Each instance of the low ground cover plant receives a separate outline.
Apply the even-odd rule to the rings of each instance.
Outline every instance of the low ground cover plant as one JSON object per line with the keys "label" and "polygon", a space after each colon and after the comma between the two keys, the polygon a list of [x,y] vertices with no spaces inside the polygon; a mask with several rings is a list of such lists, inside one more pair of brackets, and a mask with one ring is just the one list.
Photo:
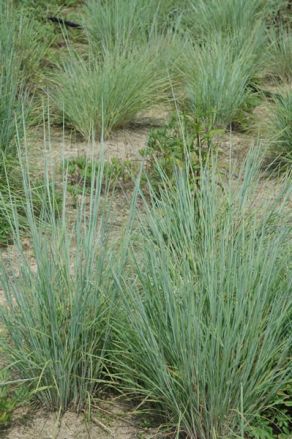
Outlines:
{"label": "low ground cover plant", "polygon": [[146,147],[140,151],[145,160],[145,179],[150,179],[152,189],[159,190],[165,183],[165,176],[170,185],[175,184],[177,169],[186,170],[189,165],[190,178],[195,187],[199,184],[200,172],[202,166],[208,166],[212,155],[216,150],[216,144],[215,137],[224,132],[222,130],[208,129],[201,120],[182,112],[178,112],[173,115],[168,123],[164,126],[159,128],[155,128],[150,131]]}
{"label": "low ground cover plant", "polygon": [[89,162],[87,157],[82,156],[75,159],[71,159],[66,162],[66,167],[68,171],[68,189],[72,194],[81,195],[86,187],[90,192],[92,176],[98,173],[100,168],[102,167],[104,176],[106,183],[105,188],[103,184],[103,190],[109,186],[113,189],[123,189],[132,188],[139,171],[139,166],[131,161],[129,160],[121,160],[114,158],[104,162],[100,160],[92,160]]}
{"label": "low ground cover plant", "polygon": [[252,438],[259,439],[265,438],[269,439],[273,439],[276,437],[282,439],[289,439],[291,432],[291,397],[292,393],[291,382],[288,382],[283,388],[278,391],[271,405],[268,409],[255,419],[255,423],[249,430],[249,434]]}
{"label": "low ground cover plant", "polygon": [[4,367],[3,368],[1,364],[0,379],[0,432],[6,429],[11,425],[13,417],[13,411],[18,407],[28,402],[29,400],[29,395],[27,389],[24,385],[24,383],[13,379],[10,372],[9,368]]}
{"label": "low ground cover plant", "polygon": [[15,401],[9,395],[8,387],[4,384],[7,379],[7,374],[5,370],[3,371],[5,372],[1,371],[0,378],[0,431],[7,427],[9,424],[11,420],[13,411],[15,407]]}

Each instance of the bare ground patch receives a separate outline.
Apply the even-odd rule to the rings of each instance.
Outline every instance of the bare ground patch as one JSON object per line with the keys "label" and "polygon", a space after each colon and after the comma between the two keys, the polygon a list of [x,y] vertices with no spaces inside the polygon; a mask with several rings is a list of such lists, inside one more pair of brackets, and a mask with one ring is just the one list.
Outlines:
{"label": "bare ground patch", "polygon": [[140,426],[136,418],[132,414],[132,408],[125,403],[111,402],[106,401],[100,404],[101,410],[91,413],[91,420],[86,419],[86,414],[78,414],[68,411],[60,418],[58,413],[52,413],[41,410],[35,412],[22,408],[15,411],[13,423],[11,427],[5,431],[0,432],[0,437],[4,439],[136,439],[141,439],[162,438],[158,430],[144,428]]}

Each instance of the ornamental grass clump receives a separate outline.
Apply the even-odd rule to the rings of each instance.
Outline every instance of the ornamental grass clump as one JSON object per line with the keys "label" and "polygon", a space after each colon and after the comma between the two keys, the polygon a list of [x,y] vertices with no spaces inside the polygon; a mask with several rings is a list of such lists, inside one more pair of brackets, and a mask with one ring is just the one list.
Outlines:
{"label": "ornamental grass clump", "polygon": [[133,276],[115,279],[123,295],[123,307],[113,323],[116,334],[116,345],[113,352],[116,380],[120,380],[122,389],[131,396],[138,397],[161,417],[169,429],[193,439],[205,439],[243,437],[252,431],[253,425],[275,399],[279,389],[286,386],[291,376],[290,352],[291,342],[291,265],[291,222],[282,219],[287,216],[285,191],[269,204],[255,202],[260,183],[257,171],[257,157],[253,156],[249,158],[238,182],[231,181],[218,183],[218,176],[215,165],[210,172],[202,170],[200,184],[195,191],[187,173],[178,173],[175,191],[162,191],[158,196],[153,192],[151,206],[145,200],[146,216],[141,221],[140,246],[133,251],[134,271]]}
{"label": "ornamental grass clump", "polygon": [[18,20],[12,17],[12,12],[8,6],[3,3],[0,6],[0,55],[1,59],[0,70],[0,151],[5,154],[16,155],[16,123],[20,121],[22,114],[22,106],[26,106],[25,99],[20,95],[23,93],[24,83],[21,70],[21,63],[18,54],[16,40],[17,42],[16,30]]}
{"label": "ornamental grass clump", "polygon": [[268,73],[275,77],[287,82],[291,81],[292,77],[292,32],[287,28],[282,27],[277,31],[271,31],[271,42],[269,48],[269,58]]}
{"label": "ornamental grass clump", "polygon": [[207,2],[203,0],[191,0],[185,19],[190,31],[196,38],[200,38],[204,40],[208,39],[210,35],[220,34],[231,37],[240,36],[243,40],[244,34],[247,38],[250,33],[259,23],[263,23],[265,19],[275,16],[281,5],[285,4],[285,0],[276,1],[250,0],[210,0]]}
{"label": "ornamental grass clump", "polygon": [[207,127],[225,127],[232,123],[237,118],[243,108],[248,107],[251,97],[251,92],[249,86],[257,70],[257,65],[255,59],[258,49],[251,40],[247,40],[244,47],[239,47],[236,40],[217,37],[215,39],[211,38],[205,44],[198,45],[191,43],[186,47],[181,67],[181,71],[185,93],[184,105],[195,117],[200,119],[205,123]]}
{"label": "ornamental grass clump", "polygon": [[90,46],[93,52],[101,56],[105,52],[109,52],[114,50],[127,51],[131,51],[132,48],[147,44],[154,37],[158,34],[162,35],[170,31],[175,32],[178,27],[182,13],[185,9],[184,4],[178,5],[175,0],[110,0],[106,2],[98,2],[94,0],[87,0],[85,4],[85,13],[84,24]]}
{"label": "ornamental grass clump", "polygon": [[290,171],[292,162],[292,92],[288,90],[287,92],[275,98],[273,107],[271,111],[268,123],[271,140],[271,153],[275,160],[274,164],[281,169]]}
{"label": "ornamental grass clump", "polygon": [[13,270],[7,261],[1,261],[1,287],[4,291],[5,301],[1,305],[0,313],[2,330],[1,335],[1,346],[6,356],[7,363],[12,365],[13,372],[18,378],[26,380],[35,398],[45,407],[62,411],[70,407],[80,411],[88,398],[95,395],[105,376],[103,363],[110,338],[110,329],[109,322],[115,310],[115,298],[111,270],[124,257],[111,249],[108,239],[108,205],[105,201],[101,208],[102,169],[96,174],[92,176],[90,191],[84,189],[84,193],[80,195],[77,209],[73,213],[67,200],[66,177],[64,181],[63,201],[57,218],[55,211],[56,200],[47,179],[47,196],[45,205],[41,216],[36,217],[30,191],[30,184],[25,172],[24,177],[26,200],[26,214],[28,225],[27,240],[30,250],[30,256],[25,249],[19,224],[18,212],[11,205],[10,225],[13,232],[16,260],[10,264],[16,263],[18,270]]}
{"label": "ornamental grass clump", "polygon": [[114,128],[122,127],[134,120],[138,113],[146,110],[166,100],[166,94],[169,87],[169,80],[166,72],[161,66],[159,57],[160,51],[155,47],[144,47],[143,52],[136,50],[129,55],[125,53],[121,54],[115,52],[107,54],[102,63],[95,59],[85,61],[79,57],[76,58],[73,54],[71,59],[54,78],[55,87],[52,93],[53,99],[60,111],[64,113],[65,120],[86,138],[90,138],[93,135],[98,138],[104,128],[104,134],[108,135]]}
{"label": "ornamental grass clump", "polygon": [[13,57],[13,66],[18,75],[17,79],[22,81],[30,91],[35,90],[38,85],[44,81],[43,71],[43,63],[49,52],[49,45],[55,40],[50,28],[44,24],[37,21],[35,17],[25,8],[16,8],[12,6],[10,2],[1,2],[0,9],[0,33],[1,41],[0,45],[1,67],[9,62],[10,58]]}

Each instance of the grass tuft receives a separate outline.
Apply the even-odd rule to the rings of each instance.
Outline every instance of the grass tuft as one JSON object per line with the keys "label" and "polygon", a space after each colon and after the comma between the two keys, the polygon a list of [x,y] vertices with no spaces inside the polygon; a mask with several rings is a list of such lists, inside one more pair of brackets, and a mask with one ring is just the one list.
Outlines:
{"label": "grass tuft", "polygon": [[193,36],[207,41],[210,36],[222,35],[228,37],[239,37],[243,41],[248,36],[250,31],[256,27],[266,19],[274,16],[285,2],[285,0],[229,0],[210,0],[207,2],[203,0],[190,0],[190,7],[186,16],[185,20]]}
{"label": "grass tuft", "polygon": [[103,128],[106,136],[115,128],[122,127],[133,120],[139,112],[144,111],[164,101],[169,84],[166,72],[164,74],[160,66],[160,61],[158,57],[160,52],[158,48],[144,48],[143,52],[136,50],[130,55],[124,54],[108,53],[101,64],[97,60],[87,61],[77,58],[64,65],[64,70],[54,78],[57,85],[53,93],[53,98],[60,111],[64,111],[65,119],[86,138],[95,137],[100,137]]}
{"label": "grass tuft", "polygon": [[103,379],[103,361],[110,337],[109,319],[115,308],[114,293],[111,270],[116,261],[115,254],[109,249],[108,234],[107,206],[101,207],[101,190],[102,170],[92,176],[90,194],[81,194],[75,216],[69,209],[66,196],[66,179],[64,183],[63,204],[59,219],[56,219],[54,208],[54,197],[47,182],[47,202],[42,217],[35,217],[33,201],[31,197],[29,180],[25,177],[26,214],[29,230],[31,257],[27,253],[22,242],[18,212],[13,208],[10,223],[14,236],[14,241],[19,273],[14,275],[3,261],[1,261],[1,284],[5,294],[6,302],[1,308],[0,313],[4,329],[1,342],[8,363],[12,363],[14,372],[19,378],[28,380],[32,394],[45,406],[52,410],[57,409],[63,411],[72,406],[77,410],[82,408],[90,395],[95,394]]}
{"label": "grass tuft", "polygon": [[280,30],[272,32],[271,33],[270,58],[269,67],[271,74],[282,80],[287,82],[291,81],[292,77],[292,32],[289,30],[284,28],[280,28]]}
{"label": "grass tuft", "polygon": [[269,127],[272,138],[272,145],[271,149],[276,160],[275,164],[283,169],[290,170],[292,162],[292,92],[288,90],[288,92],[275,98],[273,110],[270,116]]}
{"label": "grass tuft", "polygon": [[285,213],[285,199],[272,205],[254,205],[254,196],[260,185],[257,174],[258,159],[253,155],[249,159],[234,191],[234,181],[219,186],[215,167],[210,171],[202,172],[199,191],[194,191],[187,173],[178,174],[175,191],[162,191],[159,196],[153,195],[153,207],[149,207],[141,229],[141,251],[134,251],[135,270],[133,275],[117,281],[124,297],[123,311],[113,323],[116,333],[116,349],[114,353],[116,374],[126,392],[151,402],[153,409],[163,417],[169,428],[193,438],[205,439],[242,437],[256,421],[257,417],[276,399],[277,391],[289,381],[291,372],[289,354],[291,343],[290,319],[291,315],[291,272],[287,262],[291,256],[291,226],[278,221]]}
{"label": "grass tuft", "polygon": [[116,51],[120,51],[124,52],[148,43],[152,38],[169,32],[169,30],[175,32],[181,15],[184,9],[182,4],[178,6],[176,0],[165,0],[161,1],[151,0],[110,0],[106,2],[98,2],[94,0],[87,0],[85,10],[85,16],[84,21],[87,32],[89,44],[95,53],[101,55],[105,52]]}
{"label": "grass tuft", "polygon": [[250,91],[248,87],[257,70],[257,63],[255,59],[261,45],[255,41],[247,40],[243,49],[238,45],[236,40],[217,37],[200,46],[190,44],[186,50],[182,64],[187,107],[195,116],[203,121],[209,127],[225,127],[236,119],[241,110],[248,105],[250,98]]}

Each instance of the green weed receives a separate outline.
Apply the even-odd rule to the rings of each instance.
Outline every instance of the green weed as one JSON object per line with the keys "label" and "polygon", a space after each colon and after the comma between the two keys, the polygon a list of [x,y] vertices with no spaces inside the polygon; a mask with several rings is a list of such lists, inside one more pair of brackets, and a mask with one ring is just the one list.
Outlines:
{"label": "green weed", "polygon": [[21,383],[17,380],[13,380],[9,371],[7,368],[2,368],[0,375],[0,432],[10,426],[11,424],[14,410],[20,405],[28,402],[29,398],[29,394],[27,389],[23,383]]}
{"label": "green weed", "polygon": [[178,113],[173,116],[170,121],[164,127],[151,130],[148,138],[147,147],[140,152],[146,159],[146,175],[150,179],[152,188],[159,189],[164,184],[166,175],[170,185],[175,184],[177,169],[184,170],[189,166],[190,177],[195,187],[197,186],[202,166],[206,166],[210,160],[211,155],[216,149],[214,139],[222,131],[204,127],[199,120],[187,115],[183,113]]}
{"label": "green weed", "polygon": [[109,186],[114,189],[124,188],[132,186],[138,171],[137,167],[131,160],[121,160],[114,158],[103,163],[99,160],[88,161],[86,157],[81,156],[75,159],[71,159],[66,162],[66,167],[68,171],[68,181],[69,185],[68,187],[71,192],[75,194],[82,194],[84,187],[88,188],[90,191],[92,176],[99,172],[100,167],[102,167],[104,176],[106,182],[106,186]]}

